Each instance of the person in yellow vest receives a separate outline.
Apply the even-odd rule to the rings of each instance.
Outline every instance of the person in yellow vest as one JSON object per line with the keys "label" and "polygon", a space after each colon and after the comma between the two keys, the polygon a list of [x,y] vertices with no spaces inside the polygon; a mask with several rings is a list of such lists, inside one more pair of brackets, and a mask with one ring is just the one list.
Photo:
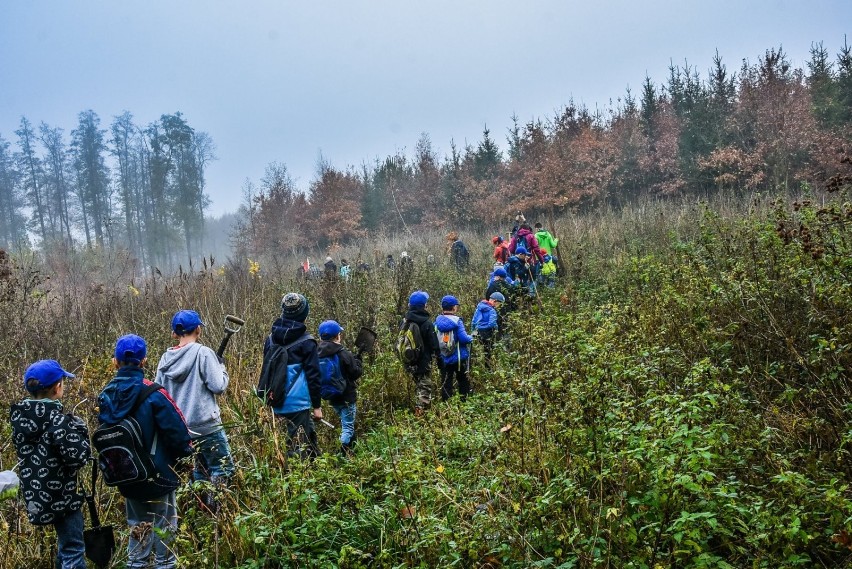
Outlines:
{"label": "person in yellow vest", "polygon": [[541,284],[549,288],[554,288],[555,285],[557,268],[553,257],[546,248],[542,247],[541,249],[544,254],[543,260],[539,274]]}

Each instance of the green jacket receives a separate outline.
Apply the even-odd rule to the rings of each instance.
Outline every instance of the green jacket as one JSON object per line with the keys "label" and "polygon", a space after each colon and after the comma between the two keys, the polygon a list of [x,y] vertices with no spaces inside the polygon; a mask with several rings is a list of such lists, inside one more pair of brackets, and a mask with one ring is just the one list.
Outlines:
{"label": "green jacket", "polygon": [[540,248],[546,249],[548,253],[555,256],[555,249],[558,245],[558,238],[556,238],[548,231],[544,229],[540,229],[535,235]]}

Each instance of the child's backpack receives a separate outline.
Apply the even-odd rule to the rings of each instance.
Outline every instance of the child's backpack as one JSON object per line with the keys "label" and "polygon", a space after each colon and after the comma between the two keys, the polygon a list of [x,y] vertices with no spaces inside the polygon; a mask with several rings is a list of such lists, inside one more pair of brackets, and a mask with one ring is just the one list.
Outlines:
{"label": "child's backpack", "polygon": [[450,357],[456,352],[458,345],[455,328],[445,332],[439,331],[436,325],[436,333],[438,337],[438,342],[441,355],[445,357]]}
{"label": "child's backpack", "polygon": [[120,486],[144,481],[157,477],[157,472],[153,457],[157,444],[157,434],[155,430],[152,448],[145,448],[143,441],[142,428],[134,416],[141,404],[152,394],[163,387],[155,383],[144,388],[139,394],[131,410],[120,422],[111,425],[102,422],[93,432],[92,439],[93,446],[98,452],[98,467],[103,474],[105,484],[109,486]]}
{"label": "child's backpack", "polygon": [[287,345],[282,345],[272,342],[270,334],[269,341],[269,346],[264,355],[259,379],[256,391],[257,396],[261,398],[265,404],[274,407],[280,407],[285,401],[288,391],[288,369],[289,359],[288,350],[295,345],[308,340],[315,340],[312,335],[305,335]]}
{"label": "child's backpack", "polygon": [[331,400],[342,396],[347,384],[346,380],[343,377],[340,365],[339,352],[330,356],[319,358],[320,375],[321,379],[320,384],[320,394],[322,399],[327,400]]}
{"label": "child's backpack", "polygon": [[404,320],[399,332],[396,347],[396,352],[402,364],[408,368],[415,368],[419,363],[421,354],[424,346],[421,332],[419,324],[409,320]]}

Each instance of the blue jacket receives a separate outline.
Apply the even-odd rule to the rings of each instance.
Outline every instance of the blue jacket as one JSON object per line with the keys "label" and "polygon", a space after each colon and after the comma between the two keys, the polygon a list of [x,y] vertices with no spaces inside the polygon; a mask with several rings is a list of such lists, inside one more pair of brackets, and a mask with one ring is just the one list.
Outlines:
{"label": "blue jacket", "polygon": [[[313,338],[299,343],[288,349],[288,389],[286,398],[281,406],[272,408],[275,414],[290,414],[321,407],[320,386],[320,373],[318,353],[318,344]],[[305,323],[279,317],[272,325],[271,332],[264,346],[264,354],[269,347],[271,342],[281,345],[287,345],[307,334]]]}
{"label": "blue jacket", "polygon": [[536,269],[528,263],[522,262],[517,256],[512,255],[509,259],[505,267],[506,271],[514,282],[513,284],[519,284],[520,286],[527,287],[534,281],[536,274]]}
{"label": "blue jacket", "polygon": [[471,323],[472,329],[479,330],[495,330],[498,326],[498,315],[497,311],[490,303],[485,300],[481,300],[478,304],[473,316]]}
{"label": "blue jacket", "polygon": [[[164,388],[148,396],[135,413],[135,417],[142,430],[142,436],[145,447],[153,450],[153,460],[158,472],[156,479],[118,487],[123,497],[140,500],[150,500],[167,494],[180,485],[180,480],[174,470],[178,459],[192,454],[189,431],[182,414]],[[99,422],[112,425],[121,421],[130,411],[134,405],[137,397],[144,387],[153,383],[144,378],[144,369],[132,365],[120,368],[115,376],[106,386],[98,397],[99,412],[98,417]]]}
{"label": "blue jacket", "polygon": [[450,365],[469,359],[469,351],[468,346],[473,342],[473,338],[466,333],[464,325],[460,317],[453,315],[441,314],[435,320],[435,327],[439,334],[451,331],[455,331],[457,344],[457,348],[455,352],[447,357],[442,354],[444,365]]}

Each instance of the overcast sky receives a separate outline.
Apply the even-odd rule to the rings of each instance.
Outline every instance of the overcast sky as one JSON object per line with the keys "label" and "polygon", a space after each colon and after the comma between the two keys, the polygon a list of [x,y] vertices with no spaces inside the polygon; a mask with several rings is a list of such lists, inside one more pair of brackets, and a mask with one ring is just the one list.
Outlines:
{"label": "overcast sky", "polygon": [[214,216],[237,209],[246,177],[257,183],[269,162],[285,163],[301,189],[309,188],[320,154],[334,166],[360,165],[402,150],[410,153],[422,132],[428,133],[441,158],[449,152],[450,142],[476,144],[486,124],[503,149],[513,113],[522,121],[550,116],[572,98],[593,108],[623,96],[628,85],[637,95],[646,74],[658,83],[666,80],[668,64],[688,61],[705,74],[717,49],[730,70],[738,70],[744,58],[754,61],[769,48],[782,46],[795,66],[804,68],[812,42],[823,42],[833,58],[852,29],[852,0],[586,0],[297,0],[0,0],[0,136],[14,144],[21,116],[71,131],[81,110],[94,109],[107,129],[113,117],[127,109],[142,126],[167,113],[182,112],[192,128],[208,132],[216,144],[218,159],[208,168],[207,181]]}

